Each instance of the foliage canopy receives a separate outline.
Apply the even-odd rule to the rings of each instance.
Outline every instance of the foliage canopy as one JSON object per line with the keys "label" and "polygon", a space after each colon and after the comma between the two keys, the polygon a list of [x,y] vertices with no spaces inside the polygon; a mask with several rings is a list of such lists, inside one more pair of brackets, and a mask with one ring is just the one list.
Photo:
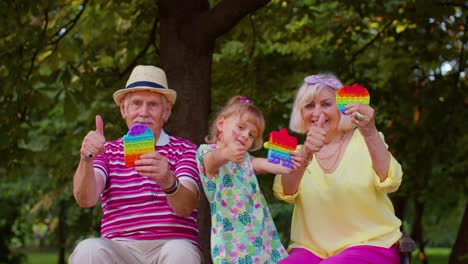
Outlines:
{"label": "foliage canopy", "polygon": [[[217,39],[212,58],[211,87],[211,111],[215,112],[231,96],[241,94],[251,97],[263,110],[267,121],[267,131],[287,126],[292,102],[297,88],[305,76],[324,71],[335,72],[345,84],[357,82],[367,87],[371,94],[371,103],[378,115],[378,128],[384,132],[391,151],[403,165],[405,174],[404,184],[396,195],[406,200],[404,220],[407,225],[414,224],[416,206],[426,205],[424,226],[434,228],[452,226],[448,237],[439,237],[434,231],[426,234],[434,244],[452,245],[454,241],[460,214],[446,218],[436,217],[438,212],[466,207],[468,181],[466,177],[468,136],[465,123],[467,119],[466,20],[466,3],[457,1],[413,0],[365,1],[327,1],[313,0],[291,1],[273,0],[264,7],[246,16],[231,30]],[[91,234],[98,235],[99,208],[81,210],[73,203],[71,178],[76,167],[82,138],[93,126],[95,113],[104,116],[106,138],[118,138],[126,129],[111,98],[113,92],[123,86],[130,70],[137,64],[161,65],[161,56],[174,57],[178,54],[161,54],[161,5],[156,1],[106,1],[46,0],[42,1],[0,1],[1,22],[0,35],[0,150],[3,154],[0,163],[0,209],[2,238],[0,249],[6,252],[12,243],[21,246],[30,243],[32,226],[47,219],[51,233],[67,230],[67,246],[72,247],[75,240]],[[287,241],[288,222],[281,219],[289,217],[291,207],[275,202],[270,190],[272,176],[261,177],[262,188],[278,221],[278,228]],[[172,122],[186,122],[180,114],[172,117]],[[221,3],[230,1],[209,1],[212,10]],[[185,90],[198,80],[191,76]],[[190,139],[198,143],[204,135]],[[191,98],[179,98],[180,103]],[[207,123],[210,117],[202,116]]]}

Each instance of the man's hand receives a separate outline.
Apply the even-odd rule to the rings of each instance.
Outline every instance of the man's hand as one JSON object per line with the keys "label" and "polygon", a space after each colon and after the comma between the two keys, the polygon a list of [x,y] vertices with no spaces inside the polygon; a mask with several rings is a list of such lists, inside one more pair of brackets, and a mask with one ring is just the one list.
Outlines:
{"label": "man's hand", "polygon": [[103,121],[100,115],[96,115],[95,119],[96,125],[96,130],[87,132],[88,133],[83,140],[80,152],[81,159],[90,160],[94,157],[106,151],[104,146],[105,140],[103,129]]}
{"label": "man's hand", "polygon": [[174,185],[175,177],[170,170],[170,167],[167,159],[156,151],[155,152],[143,154],[139,159],[135,161],[135,169],[140,175],[154,179],[163,189],[167,189]]}

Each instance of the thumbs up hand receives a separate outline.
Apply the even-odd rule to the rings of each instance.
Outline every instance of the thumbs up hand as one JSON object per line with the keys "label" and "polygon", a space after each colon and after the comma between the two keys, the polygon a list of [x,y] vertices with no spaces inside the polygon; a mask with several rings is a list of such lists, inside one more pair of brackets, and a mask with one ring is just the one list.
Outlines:
{"label": "thumbs up hand", "polygon": [[225,146],[226,147],[221,150],[221,155],[230,161],[237,163],[244,161],[248,148],[245,146],[236,141],[234,141]]}
{"label": "thumbs up hand", "polygon": [[303,149],[305,150],[307,159],[310,159],[314,153],[318,152],[323,147],[326,134],[326,132],[323,127],[324,124],[326,120],[325,114],[321,113],[317,121],[313,123],[311,127],[309,128],[306,139]]}
{"label": "thumbs up hand", "polygon": [[102,118],[100,115],[96,115],[96,120],[95,118],[96,126],[96,130],[89,131],[83,140],[80,152],[81,159],[91,159],[96,156],[106,151],[104,146],[105,140],[103,129],[104,126]]}
{"label": "thumbs up hand", "polygon": [[104,135],[103,128],[104,124],[103,126],[103,121],[101,116],[100,115],[96,115],[95,119],[96,125],[96,132],[99,134],[103,136]]}
{"label": "thumbs up hand", "polygon": [[246,145],[241,134],[234,130],[233,129],[231,133],[232,135],[232,141],[230,142],[221,149],[220,154],[223,158],[224,159],[237,163],[243,162],[245,158],[250,145]]}

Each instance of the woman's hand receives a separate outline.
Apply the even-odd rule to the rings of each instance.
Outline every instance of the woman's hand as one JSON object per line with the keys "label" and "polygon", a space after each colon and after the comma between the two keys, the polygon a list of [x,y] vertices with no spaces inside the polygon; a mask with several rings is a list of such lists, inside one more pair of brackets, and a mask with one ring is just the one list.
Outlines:
{"label": "woman's hand", "polygon": [[291,156],[291,159],[293,164],[293,168],[292,172],[294,172],[298,170],[305,170],[309,164],[311,157],[308,157],[306,151],[305,153],[304,149],[301,149],[301,150],[290,152]]}
{"label": "woman's hand", "polygon": [[288,173],[283,173],[281,180],[282,185],[284,194],[289,195],[293,194],[297,192],[301,181],[305,171],[308,167],[310,158],[306,157],[305,153],[304,148],[297,151],[291,152],[291,157],[293,165],[293,169]]}
{"label": "woman's hand", "polygon": [[382,182],[387,180],[390,163],[391,156],[388,150],[375,125],[375,111],[371,106],[358,103],[354,103],[346,106],[345,113],[349,115],[356,124],[364,138],[372,160],[372,166]]}
{"label": "woman's hand", "polygon": [[364,137],[372,136],[379,133],[378,132],[375,125],[375,110],[371,106],[359,103],[353,103],[346,106],[345,114],[349,115],[351,119],[357,126]]}
{"label": "woman's hand", "polygon": [[321,114],[316,123],[309,128],[306,139],[304,143],[303,150],[306,158],[309,160],[312,158],[313,154],[319,151],[323,147],[325,139],[326,133],[325,128],[324,130],[323,125],[325,121],[325,115]]}

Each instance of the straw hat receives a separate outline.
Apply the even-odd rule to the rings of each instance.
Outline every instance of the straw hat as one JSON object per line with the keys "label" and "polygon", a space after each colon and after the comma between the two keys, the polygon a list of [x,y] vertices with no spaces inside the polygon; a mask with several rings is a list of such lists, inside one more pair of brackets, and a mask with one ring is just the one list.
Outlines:
{"label": "straw hat", "polygon": [[165,72],[161,69],[154,66],[148,65],[137,65],[133,70],[128,80],[124,89],[117,90],[113,95],[114,100],[117,105],[120,105],[122,99],[127,93],[137,91],[148,91],[160,93],[166,96],[166,97],[171,104],[174,104],[177,95],[175,90],[169,89],[167,83]]}

